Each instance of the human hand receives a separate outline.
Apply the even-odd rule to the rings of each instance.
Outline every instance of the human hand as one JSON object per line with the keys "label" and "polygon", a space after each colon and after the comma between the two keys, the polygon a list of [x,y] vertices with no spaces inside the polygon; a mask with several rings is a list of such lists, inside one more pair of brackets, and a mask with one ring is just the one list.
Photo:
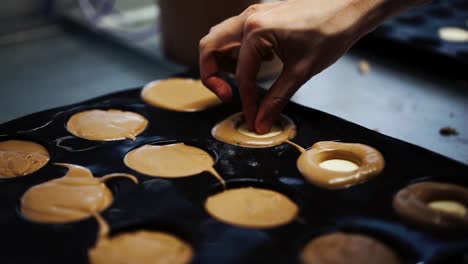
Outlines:
{"label": "human hand", "polygon": [[[237,16],[230,18],[215,26],[200,42],[200,69],[202,82],[224,101],[228,101],[232,96],[231,88],[228,83],[217,75],[226,64],[219,59],[220,55],[239,49],[235,73],[241,97],[244,114],[248,128],[262,134],[267,133],[295,92],[309,79],[335,62],[359,39],[378,25],[386,18],[424,0],[291,0],[281,2],[253,5]],[[271,57],[273,51],[284,62],[281,74],[264,97],[260,98],[256,81],[256,77],[263,59]]]}

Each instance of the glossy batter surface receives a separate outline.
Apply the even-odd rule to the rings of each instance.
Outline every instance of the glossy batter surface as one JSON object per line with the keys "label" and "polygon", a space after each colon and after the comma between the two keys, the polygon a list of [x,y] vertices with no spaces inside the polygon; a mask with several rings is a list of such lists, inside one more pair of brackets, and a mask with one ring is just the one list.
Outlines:
{"label": "glossy batter surface", "polygon": [[245,121],[242,113],[237,113],[230,116],[216,125],[212,130],[212,136],[221,141],[229,144],[255,148],[270,147],[276,146],[286,142],[291,139],[296,135],[296,127],[290,118],[283,115],[281,115],[279,123],[273,127],[269,133],[262,135],[256,133],[248,130],[245,125]]}
{"label": "glossy batter surface", "polygon": [[30,141],[18,140],[8,140],[0,142],[0,178],[11,178],[31,174],[46,165],[50,158],[47,150],[41,145]]}
{"label": "glossy batter surface", "polygon": [[286,196],[275,191],[251,187],[230,189],[211,196],[206,200],[205,205],[206,210],[215,218],[223,222],[234,225],[256,228],[265,228],[278,226],[286,224],[294,219],[298,213],[298,206]]}
{"label": "glossy batter surface", "polygon": [[[383,171],[385,164],[382,154],[377,150],[369,146],[361,144],[334,142],[332,141],[323,141],[315,144],[309,149],[301,154],[297,161],[297,167],[301,174],[310,182],[323,188],[332,189],[346,188],[365,181],[379,174]],[[345,168],[336,166],[332,167],[329,166],[324,168],[323,163],[332,160],[343,160],[348,162]],[[350,164],[348,163],[354,163],[356,166]]]}
{"label": "glossy batter surface", "polygon": [[146,175],[167,178],[175,178],[191,176],[198,174],[205,171],[209,171],[222,182],[225,182],[223,180],[213,168],[214,160],[210,154],[201,149],[181,143],[173,143],[175,144],[161,145],[144,145],[131,151],[125,156],[124,161],[127,167]]}
{"label": "glossy batter surface", "polygon": [[90,263],[95,264],[121,263],[148,264],[182,264],[189,263],[193,256],[193,251],[190,245],[174,236],[162,232],[146,231],[136,231],[136,232],[120,234],[110,238],[106,237],[100,238],[94,247],[88,251]]}
{"label": "glossy batter surface", "polygon": [[401,263],[400,259],[393,250],[373,238],[357,234],[347,234],[338,232],[321,236],[310,241],[303,249],[300,256],[302,263],[307,264],[361,264],[366,263],[393,264],[397,264]]}
{"label": "glossy batter surface", "polygon": [[143,88],[141,95],[142,99],[149,104],[161,108],[174,111],[189,112],[201,111],[215,106],[221,104],[221,102],[216,95],[203,85],[201,81],[197,80],[180,78],[171,78],[171,79],[156,81],[150,83]]}
{"label": "glossy batter surface", "polygon": [[32,187],[25,192],[21,199],[21,211],[24,216],[30,220],[38,222],[49,223],[63,223],[80,220],[88,217],[107,208],[113,202],[112,193],[103,182],[108,179],[114,177],[126,177],[131,179],[135,182],[138,182],[133,176],[124,174],[113,174],[99,178],[95,178],[87,168],[76,165],[68,164],[56,164],[69,168],[68,172],[62,178],[54,179]]}
{"label": "glossy batter surface", "polygon": [[109,141],[126,139],[127,138],[135,140],[137,135],[138,135],[144,131],[148,123],[145,117],[139,114],[132,112],[113,109],[105,110],[95,109],[93,110],[84,111],[74,115],[68,120],[67,125],[68,131],[76,136],[90,140]]}

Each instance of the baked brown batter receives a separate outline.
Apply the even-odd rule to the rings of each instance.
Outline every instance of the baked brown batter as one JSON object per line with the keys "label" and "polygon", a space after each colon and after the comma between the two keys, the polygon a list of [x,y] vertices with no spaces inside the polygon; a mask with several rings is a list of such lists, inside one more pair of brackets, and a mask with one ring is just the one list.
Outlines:
{"label": "baked brown batter", "polygon": [[275,191],[251,187],[231,189],[210,196],[206,201],[205,206],[207,212],[220,221],[230,224],[239,226],[255,228],[266,228],[278,226],[286,224],[293,220],[298,215],[298,206],[286,196]]}
{"label": "baked brown batter", "polygon": [[98,215],[96,217],[100,226],[100,234],[95,246],[88,250],[89,259],[91,264],[123,263],[148,264],[182,264],[189,263],[193,256],[193,251],[190,245],[174,236],[163,232],[147,231],[138,231],[120,234],[112,237],[108,237],[109,228],[106,222]]}
{"label": "baked brown batter", "polygon": [[417,225],[437,232],[458,232],[468,230],[468,215],[466,209],[468,206],[468,189],[457,185],[444,183],[430,182],[423,182],[410,185],[399,191],[395,196],[393,200],[393,206],[395,210],[400,216]]}
{"label": "baked brown batter", "polygon": [[146,175],[167,178],[175,178],[191,176],[207,171],[213,174],[224,186],[224,181],[222,178],[213,167],[214,163],[214,159],[205,151],[195,147],[186,145],[183,143],[174,143],[176,144],[160,145],[145,145],[131,151],[125,156],[124,161],[127,167]]}
{"label": "baked brown batter", "polygon": [[80,220],[88,217],[107,208],[111,204],[113,199],[111,192],[104,183],[107,180],[114,177],[125,177],[130,179],[136,183],[138,182],[134,176],[126,174],[110,174],[100,178],[95,178],[89,170],[81,166],[69,164],[57,163],[55,165],[63,166],[69,169],[65,176],[32,187],[26,191],[21,199],[21,212],[27,218],[33,221],[47,223],[63,223]]}
{"label": "baked brown batter", "polygon": [[95,109],[93,110],[83,111],[72,116],[67,123],[67,128],[69,132],[76,136],[90,140],[109,141],[126,139],[127,138],[135,140],[137,135],[144,131],[148,123],[145,117],[139,114],[132,112],[113,109],[105,110]]}
{"label": "baked brown batter", "polygon": [[21,140],[8,140],[0,142],[0,178],[11,178],[30,174],[42,168],[50,159],[48,151],[41,145],[33,142]]}
{"label": "baked brown batter", "polygon": [[324,235],[312,240],[305,246],[300,255],[303,264],[359,264],[368,263],[391,264],[397,264],[401,263],[400,258],[389,247],[370,237],[358,234],[347,234],[339,232]]}
{"label": "baked brown batter", "polygon": [[221,104],[221,102],[216,95],[203,85],[201,81],[197,80],[181,78],[170,78],[170,79],[155,81],[148,84],[143,88],[141,95],[142,99],[149,104],[161,108],[174,111],[189,112],[201,111],[212,107]]}
{"label": "baked brown batter", "polygon": [[[342,143],[329,141],[323,141],[315,144],[308,150],[302,153],[297,162],[297,166],[302,175],[310,182],[324,188],[332,189],[345,188],[366,181],[372,177],[381,173],[384,167],[385,162],[383,157],[379,151],[369,146],[361,144]],[[323,167],[322,162],[335,159],[344,160],[357,164],[358,168],[353,170],[331,170]]]}
{"label": "baked brown batter", "polygon": [[296,135],[296,127],[292,120],[281,114],[281,119],[277,125],[273,127],[273,131],[264,135],[257,134],[253,132],[246,130],[245,125],[245,121],[242,113],[237,113],[230,116],[216,125],[212,130],[212,135],[217,139],[226,143],[234,145],[239,145],[245,147],[259,148],[276,146],[286,142],[291,139]]}

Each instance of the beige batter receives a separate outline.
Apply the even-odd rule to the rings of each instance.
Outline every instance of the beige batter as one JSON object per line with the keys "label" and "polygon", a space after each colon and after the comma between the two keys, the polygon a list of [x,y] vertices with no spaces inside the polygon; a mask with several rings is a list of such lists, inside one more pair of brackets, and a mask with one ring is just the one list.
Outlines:
{"label": "beige batter", "polygon": [[171,79],[156,81],[150,83],[143,88],[141,96],[144,101],[149,104],[157,107],[174,111],[189,112],[201,111],[212,107],[221,104],[221,102],[216,95],[203,85],[201,81],[197,80],[181,78],[171,78]]}
{"label": "beige batter", "polygon": [[211,196],[206,200],[205,205],[206,210],[215,218],[226,223],[239,226],[255,228],[265,228],[274,227],[286,224],[293,220],[298,215],[298,206],[286,196],[280,193],[270,190],[251,187],[230,189]]}
{"label": "beige batter", "polygon": [[126,138],[135,140],[137,135],[138,135],[144,131],[148,123],[145,117],[139,114],[132,112],[113,109],[105,110],[95,109],[93,110],[83,111],[72,116],[67,123],[67,130],[75,136],[91,140],[108,141],[127,139]]}
{"label": "beige batter", "polygon": [[230,116],[216,125],[212,130],[212,136],[223,142],[234,145],[239,145],[245,147],[259,148],[276,146],[286,142],[291,139],[296,135],[296,127],[292,120],[281,114],[281,119],[277,125],[275,125],[269,133],[262,135],[256,133],[248,130],[245,126],[245,121],[242,113],[237,113]]}
{"label": "beige batter", "polygon": [[224,181],[212,166],[214,165],[214,159],[205,151],[195,147],[186,145],[183,143],[174,143],[176,144],[160,145],[145,145],[131,151],[125,156],[124,161],[127,167],[146,175],[167,178],[175,178],[191,176],[198,174],[204,171],[208,171],[214,175],[224,186]]}
{"label": "beige batter", "polygon": [[[383,171],[385,163],[384,159],[379,151],[369,146],[361,144],[344,143],[329,141],[323,141],[315,144],[308,150],[302,153],[297,162],[297,166],[302,175],[310,182],[324,188],[333,189],[345,188],[365,181],[379,174]],[[336,166],[336,160],[344,160],[347,166]],[[327,164],[323,165],[323,161],[332,160],[331,164]],[[344,165],[342,161],[338,161],[338,165]]]}
{"label": "beige batter", "polygon": [[21,199],[21,212],[27,218],[33,221],[48,223],[63,223],[80,220],[88,217],[107,208],[112,202],[113,198],[111,192],[104,183],[107,180],[114,177],[125,177],[130,179],[136,183],[138,182],[134,176],[126,174],[110,174],[100,178],[95,178],[88,169],[77,165],[56,163],[69,169],[65,176],[34,186],[27,190]]}
{"label": "beige batter", "polygon": [[357,234],[347,234],[339,232],[328,234],[312,240],[305,246],[300,255],[303,264],[360,264],[369,263],[382,264],[398,264],[402,262],[393,250],[373,238]]}
{"label": "beige batter", "polygon": [[0,142],[0,178],[11,178],[30,174],[42,168],[50,159],[48,151],[41,145],[33,142],[20,140],[9,140]]}
{"label": "beige batter", "polygon": [[138,231],[120,234],[109,238],[109,228],[106,222],[98,215],[96,216],[100,225],[100,234],[95,246],[88,251],[89,260],[91,264],[123,263],[142,264],[182,264],[189,263],[193,256],[193,251],[190,245],[174,236],[163,232],[147,231]]}

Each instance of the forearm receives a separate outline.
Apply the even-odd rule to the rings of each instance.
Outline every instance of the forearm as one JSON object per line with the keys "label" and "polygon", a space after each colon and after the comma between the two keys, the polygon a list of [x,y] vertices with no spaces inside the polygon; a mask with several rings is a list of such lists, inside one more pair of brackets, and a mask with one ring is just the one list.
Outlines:
{"label": "forearm", "polygon": [[416,6],[423,5],[431,0],[353,0],[353,8],[360,10],[359,19],[357,24],[361,31],[362,35],[363,35],[373,30],[384,21],[389,18],[398,14],[406,10]]}

